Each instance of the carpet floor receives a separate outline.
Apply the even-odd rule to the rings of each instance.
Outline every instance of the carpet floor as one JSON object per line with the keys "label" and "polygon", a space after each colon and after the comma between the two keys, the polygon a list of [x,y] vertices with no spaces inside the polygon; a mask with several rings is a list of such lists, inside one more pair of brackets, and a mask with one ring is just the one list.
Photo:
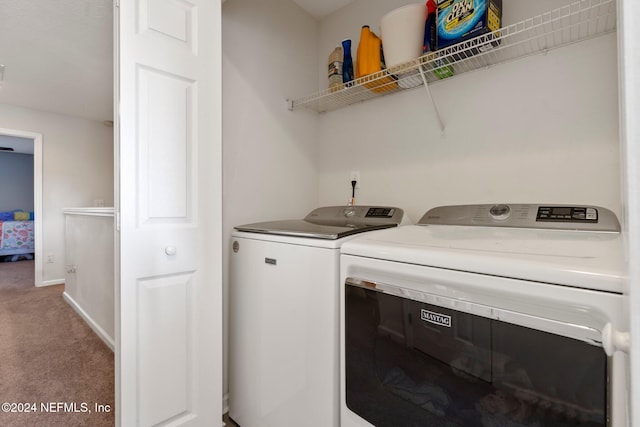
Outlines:
{"label": "carpet floor", "polygon": [[56,427],[90,426],[97,427],[114,425],[114,354],[63,299],[64,285],[35,288],[34,283],[34,261],[20,261],[0,263],[0,405],[0,426],[7,427],[37,426]]}

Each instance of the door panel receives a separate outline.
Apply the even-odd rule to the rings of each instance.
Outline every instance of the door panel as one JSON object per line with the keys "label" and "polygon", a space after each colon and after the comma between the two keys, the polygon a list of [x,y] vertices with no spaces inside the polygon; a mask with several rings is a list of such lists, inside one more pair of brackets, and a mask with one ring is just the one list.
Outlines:
{"label": "door panel", "polygon": [[139,108],[138,166],[141,186],[139,202],[140,220],[141,224],[160,222],[192,222],[194,197],[197,168],[195,164],[195,148],[197,104],[196,102],[197,86],[193,81],[187,78],[140,66],[138,72]]}
{"label": "door panel", "polygon": [[148,1],[150,0],[140,0],[140,24],[141,32],[148,32],[155,33],[154,36],[165,37],[172,39],[167,41],[174,42],[191,51],[196,55],[195,42],[196,38],[195,29],[195,24],[197,21],[197,12],[198,8],[192,3],[186,1],[164,0]]}
{"label": "door panel", "polygon": [[[190,410],[195,406],[190,392],[190,378],[193,372],[192,350],[194,346],[192,328],[193,299],[191,290],[192,274],[181,274],[172,276],[138,280],[138,287],[138,329],[140,348],[138,359],[140,382],[140,403],[141,425],[156,425],[165,420],[191,417]],[[164,333],[158,334],[158,329]]]}

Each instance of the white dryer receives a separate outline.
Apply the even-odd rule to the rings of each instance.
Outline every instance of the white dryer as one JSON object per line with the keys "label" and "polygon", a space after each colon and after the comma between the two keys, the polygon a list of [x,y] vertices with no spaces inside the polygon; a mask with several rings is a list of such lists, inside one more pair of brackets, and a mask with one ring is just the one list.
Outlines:
{"label": "white dryer", "polygon": [[522,205],[475,205],[440,207],[427,212],[417,225],[369,233],[345,243],[341,250],[341,427],[456,426],[628,426],[627,392],[629,335],[627,306],[625,300],[625,268],[622,241],[616,216],[606,209],[592,206]]}
{"label": "white dryer", "polygon": [[303,219],[267,222],[238,226],[232,235],[229,308],[229,416],[242,427],[339,427],[339,327],[339,250],[342,244],[360,233],[398,226],[405,219],[402,209],[392,207],[370,206],[334,206],[315,209]]}

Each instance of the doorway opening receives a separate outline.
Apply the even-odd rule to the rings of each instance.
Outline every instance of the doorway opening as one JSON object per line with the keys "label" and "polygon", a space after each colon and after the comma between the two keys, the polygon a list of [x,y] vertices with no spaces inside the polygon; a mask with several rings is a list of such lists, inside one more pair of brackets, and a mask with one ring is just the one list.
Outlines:
{"label": "doorway opening", "polygon": [[42,152],[43,134],[20,130],[0,128],[0,136],[4,136],[10,138],[1,145],[11,145],[15,152],[27,152],[31,151],[33,155],[33,205],[34,247],[35,269],[34,274],[35,282],[35,286],[39,287],[44,285],[43,275],[42,242],[42,181],[43,171]]}

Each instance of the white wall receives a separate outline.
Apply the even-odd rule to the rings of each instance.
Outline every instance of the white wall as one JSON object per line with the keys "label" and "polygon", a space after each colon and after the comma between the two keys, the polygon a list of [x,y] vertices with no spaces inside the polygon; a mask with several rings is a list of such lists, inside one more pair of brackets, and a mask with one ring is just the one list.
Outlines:
{"label": "white wall", "polygon": [[43,134],[43,253],[45,258],[52,254],[55,262],[43,264],[43,284],[60,283],[64,280],[64,223],[63,208],[93,206],[94,200],[103,199],[106,206],[113,206],[113,130],[100,122],[74,117],[0,104],[0,128],[33,132]]}
{"label": "white wall", "polygon": [[114,208],[75,208],[65,210],[65,265],[72,267],[67,269],[65,279],[64,298],[106,344],[113,350],[115,346],[114,299]]}
{"label": "white wall", "polygon": [[34,157],[32,154],[0,152],[0,188],[0,211],[7,211],[17,209],[21,209],[25,211],[32,211],[34,208],[34,176],[33,172],[34,162]]}
{"label": "white wall", "polygon": [[[223,219],[225,248],[224,252],[224,306],[227,307],[228,283],[228,244],[233,226],[259,221],[301,217],[317,205],[317,169],[315,161],[318,152],[317,139],[317,115],[307,112],[292,112],[287,110],[286,99],[315,91],[317,87],[316,61],[317,23],[290,0],[234,0],[223,3]],[[225,391],[228,383],[226,375],[227,358],[225,353]],[[224,348],[228,348],[227,334],[225,325]]]}
{"label": "white wall", "polygon": [[[431,207],[449,204],[507,202],[575,203],[600,205],[611,209],[620,216],[619,158],[616,60],[616,36],[613,34],[539,55],[434,83],[431,89],[446,125],[444,133],[440,132],[434,112],[423,88],[415,89],[320,115],[319,188],[319,206],[345,202],[350,188],[350,170],[360,170],[361,188],[356,195],[357,203],[395,205],[405,209],[415,222]],[[377,23],[384,13],[406,2],[358,1],[323,21],[321,25],[320,61],[328,54],[336,40],[359,31],[359,23]],[[504,1],[508,20],[522,19],[522,12],[516,8],[536,2]],[[352,43],[357,46],[359,35]]]}

